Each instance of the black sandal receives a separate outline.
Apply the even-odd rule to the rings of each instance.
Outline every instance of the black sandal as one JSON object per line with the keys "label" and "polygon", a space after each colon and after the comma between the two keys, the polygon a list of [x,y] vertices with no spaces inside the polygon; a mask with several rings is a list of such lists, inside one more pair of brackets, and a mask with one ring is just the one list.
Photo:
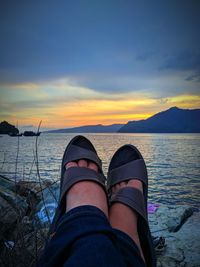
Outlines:
{"label": "black sandal", "polygon": [[[105,182],[106,178],[105,177],[102,170],[102,163],[96,152],[95,148],[89,140],[83,136],[75,136],[70,142],[67,146],[64,153],[62,161],[61,171],[60,194],[59,203],[52,223],[50,227],[49,234],[50,238],[55,233],[58,222],[61,217],[65,212],[66,208],[66,204],[65,197],[68,190],[76,183],[82,181],[92,181],[98,183],[104,190],[106,193]],[[84,167],[71,167],[66,170],[65,165],[70,162],[79,160],[81,159],[89,160],[95,163],[98,167],[98,172],[88,168]]]}
{"label": "black sandal", "polygon": [[[147,169],[143,158],[141,154],[137,148],[131,145],[124,145],[116,151],[111,160],[108,171],[108,175],[107,186],[111,205],[116,202],[122,203],[128,206],[139,214],[138,219],[138,233],[140,241],[141,246],[144,256],[146,262],[146,266],[150,266],[152,267],[156,266],[156,260],[154,246],[152,238],[149,227],[147,213],[147,205],[148,183]],[[121,189],[116,193],[112,195],[111,189],[113,186],[123,181],[127,181],[131,179],[137,179],[143,182],[143,193],[139,190],[135,188],[129,187],[125,187]]]}

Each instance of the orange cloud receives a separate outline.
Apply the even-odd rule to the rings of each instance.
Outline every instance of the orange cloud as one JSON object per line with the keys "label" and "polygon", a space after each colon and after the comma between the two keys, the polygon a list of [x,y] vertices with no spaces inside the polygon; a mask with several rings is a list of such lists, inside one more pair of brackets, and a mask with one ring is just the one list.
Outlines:
{"label": "orange cloud", "polygon": [[145,119],[156,113],[169,108],[173,106],[177,106],[181,108],[200,108],[200,95],[182,94],[167,98],[158,99],[154,95],[137,92],[133,92],[121,94],[107,94],[94,91],[88,88],[84,88],[71,85],[67,80],[62,81],[50,84],[20,84],[2,89],[3,94],[0,100],[1,107],[0,116],[0,120],[7,120],[15,125],[17,121],[21,125],[32,124],[37,126],[40,120],[43,120],[42,127],[58,128],[71,127],[92,124],[99,124],[126,123],[127,121]]}

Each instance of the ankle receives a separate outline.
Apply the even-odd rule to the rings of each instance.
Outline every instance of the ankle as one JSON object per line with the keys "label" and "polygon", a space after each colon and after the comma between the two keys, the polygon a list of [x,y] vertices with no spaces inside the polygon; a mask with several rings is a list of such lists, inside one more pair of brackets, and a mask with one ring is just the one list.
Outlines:
{"label": "ankle", "polygon": [[107,217],[108,217],[108,208],[106,195],[102,187],[96,183],[91,181],[82,181],[73,185],[68,192],[66,198],[66,212],[76,207],[86,205],[91,205],[96,207],[102,210]]}

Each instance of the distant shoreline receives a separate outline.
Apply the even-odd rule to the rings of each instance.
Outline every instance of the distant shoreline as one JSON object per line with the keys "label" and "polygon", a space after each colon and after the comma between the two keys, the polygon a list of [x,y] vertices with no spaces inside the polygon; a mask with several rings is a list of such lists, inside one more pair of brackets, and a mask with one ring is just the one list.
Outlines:
{"label": "distant shoreline", "polygon": [[130,121],[125,124],[121,124],[103,125],[102,124],[81,126],[72,128],[61,129],[46,131],[44,132],[53,133],[200,133],[200,109],[195,109],[191,110],[187,109],[182,109],[175,107],[169,109],[158,113],[145,120],[134,121]]}
{"label": "distant shoreline", "polygon": [[95,134],[99,135],[103,134],[112,135],[110,134],[119,135],[130,135],[135,134],[133,135],[140,134],[145,134],[143,135],[150,134],[171,134],[169,135],[176,134],[186,135],[190,134],[193,135],[197,135],[199,134],[200,136],[200,132],[195,133],[193,132],[163,132],[139,132],[129,133],[113,132],[72,132],[68,133],[60,132],[62,133],[57,132],[53,133],[55,132],[47,132],[45,131],[40,133],[43,135],[46,134],[66,134],[70,135],[79,134],[87,134],[91,135],[89,134],[95,135]]}

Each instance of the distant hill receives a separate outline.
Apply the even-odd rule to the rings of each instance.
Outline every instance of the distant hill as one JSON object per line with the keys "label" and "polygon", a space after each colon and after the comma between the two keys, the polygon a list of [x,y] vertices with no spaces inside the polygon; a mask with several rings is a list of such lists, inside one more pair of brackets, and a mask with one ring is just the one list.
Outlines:
{"label": "distant hill", "polygon": [[112,133],[116,132],[125,133],[200,133],[200,109],[192,109],[194,110],[186,109],[182,109],[175,107],[173,107],[165,111],[160,112],[145,120],[135,121],[131,121],[126,124],[114,124],[105,126],[100,124],[96,125],[90,125],[71,128],[62,129],[47,131],[45,132],[49,133]]}
{"label": "distant hill", "polygon": [[19,132],[19,130],[14,126],[10,124],[6,121],[4,121],[0,123],[0,134],[18,134]]}
{"label": "distant hill", "polygon": [[116,132],[125,124],[116,124],[110,125],[104,126],[106,125],[97,124],[99,125],[90,125],[77,127],[64,129],[52,130],[46,132],[48,133],[109,133]]}
{"label": "distant hill", "polygon": [[151,117],[145,120],[135,121],[131,121],[126,124],[120,128],[118,132],[125,133],[200,133],[200,109],[195,109],[191,110],[187,109],[182,109],[175,107],[173,107],[165,111],[158,113]]}

